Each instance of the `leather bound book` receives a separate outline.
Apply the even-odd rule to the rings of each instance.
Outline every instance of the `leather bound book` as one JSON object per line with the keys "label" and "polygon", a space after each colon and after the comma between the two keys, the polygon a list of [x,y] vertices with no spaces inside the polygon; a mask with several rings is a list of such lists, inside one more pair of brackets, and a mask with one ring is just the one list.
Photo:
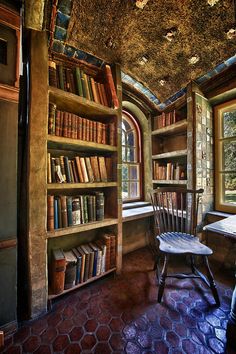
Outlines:
{"label": "leather bound book", "polygon": [[58,229],[59,228],[58,217],[58,198],[56,197],[54,197],[54,229]]}
{"label": "leather bound book", "polygon": [[92,170],[93,170],[94,178],[96,182],[100,182],[101,181],[100,170],[99,172],[98,156],[91,156],[90,159]]}
{"label": "leather bound book", "polygon": [[88,223],[88,197],[87,195],[83,195],[83,211],[84,219],[84,223]]}
{"label": "leather bound book", "polygon": [[77,119],[76,121],[76,116],[75,114],[71,114],[72,124],[72,129],[71,138],[76,139],[77,137],[77,132],[76,125]]}
{"label": "leather bound book", "polygon": [[63,70],[64,72],[63,67],[63,65],[61,64],[57,64],[57,69],[59,80],[59,87],[61,90],[65,90],[64,75]]}
{"label": "leather bound book", "polygon": [[49,103],[48,121],[48,134],[53,135],[55,135],[55,121],[56,109],[56,105],[52,103]]}
{"label": "leather bound book", "polygon": [[64,160],[64,156],[60,156],[60,161],[61,171],[64,181],[64,182],[68,182],[66,177],[65,168]]}
{"label": "leather bound book", "polygon": [[51,155],[48,151],[47,156],[47,183],[50,183],[48,184],[52,183],[51,170]]}
{"label": "leather bound book", "polygon": [[55,125],[55,134],[56,136],[60,136],[60,131],[61,115],[61,111],[57,110],[56,110]]}
{"label": "leather bound book", "polygon": [[109,129],[108,127],[108,143],[113,146],[117,145],[116,144],[116,137],[115,124],[114,122],[110,122],[108,125]]}
{"label": "leather bound book", "polygon": [[68,227],[67,209],[67,205],[66,196],[60,196],[61,202],[61,210],[62,222],[62,226],[63,228]]}
{"label": "leather bound book", "polygon": [[48,195],[47,198],[47,230],[50,231],[54,230],[54,196],[52,195]]}
{"label": "leather bound book", "polygon": [[94,253],[90,246],[88,244],[84,244],[83,246],[84,250],[85,248],[89,254],[89,262],[88,267],[89,265],[88,272],[88,279],[92,278],[93,276],[94,259]]}
{"label": "leather bound book", "polygon": [[71,183],[74,183],[75,182],[74,177],[72,166],[71,160],[68,161],[69,165],[70,172],[71,178]]}
{"label": "leather bound book", "polygon": [[51,175],[52,183],[56,183],[56,174],[55,176],[56,172],[55,163],[55,158],[51,157]]}
{"label": "leather bound book", "polygon": [[66,261],[65,280],[64,288],[65,290],[71,288],[75,286],[76,278],[76,269],[77,259],[72,251],[64,251],[64,253]]}
{"label": "leather bound book", "polygon": [[110,268],[110,239],[109,235],[105,234],[102,237],[102,239],[106,246],[106,250],[105,265],[105,269],[107,272]]}
{"label": "leather bound book", "polygon": [[77,132],[77,139],[82,140],[83,136],[83,129],[82,118],[80,117],[78,117]]}
{"label": "leather bound book", "polygon": [[108,103],[107,96],[105,88],[105,86],[102,82],[100,85],[100,86],[102,93],[104,104],[104,105],[108,107],[109,106]]}
{"label": "leather bound book", "polygon": [[107,135],[106,126],[103,122],[102,124],[102,144],[107,144]]}
{"label": "leather bound book", "polygon": [[91,141],[92,143],[93,139],[93,121],[89,120],[89,141]]}
{"label": "leather bound book", "polygon": [[72,160],[71,163],[73,174],[74,178],[74,182],[77,183],[79,182],[79,178],[78,176],[76,164],[75,160]]}
{"label": "leather bound book", "polygon": [[84,180],[84,179],[82,170],[80,162],[80,159],[78,155],[77,157],[76,155],[75,160],[76,165],[79,178],[79,182],[82,183],[86,182]]}
{"label": "leather bound book", "polygon": [[98,92],[100,100],[100,101],[102,105],[105,105],[104,102],[103,96],[101,88],[101,85],[98,81],[97,84]]}
{"label": "leather bound book", "polygon": [[85,97],[84,95],[82,83],[80,68],[78,67],[76,67],[75,70],[75,75],[76,91],[77,95],[82,96],[80,97]]}
{"label": "leather bound book", "polygon": [[80,195],[78,196],[80,204],[81,216],[81,224],[84,224],[85,223],[84,216],[84,206],[83,195]]}
{"label": "leather bound book", "polygon": [[104,220],[104,193],[102,192],[98,192],[94,193],[96,194],[96,219],[97,221],[101,221]]}
{"label": "leather bound book", "polygon": [[72,197],[70,196],[68,197],[66,197],[67,207],[67,212],[68,226],[73,226],[72,210]]}
{"label": "leather bound book", "polygon": [[110,235],[110,267],[112,268],[116,267],[116,236],[114,235]]}
{"label": "leather bound book", "polygon": [[96,86],[94,78],[91,77],[91,86],[93,94],[94,101],[97,103],[100,103],[98,96],[97,86]]}
{"label": "leather bound book", "polygon": [[50,273],[51,277],[50,282],[50,286],[52,294],[59,294],[63,292],[64,290],[65,279],[66,261],[65,256],[62,250],[60,249],[53,249],[52,252],[51,266],[50,268],[51,272]]}
{"label": "leather bound book", "polygon": [[67,156],[64,156],[64,166],[65,170],[66,180],[67,183],[71,183],[72,182],[70,170],[69,165],[69,160]]}
{"label": "leather bound book", "polygon": [[72,115],[71,113],[67,113],[68,119],[68,124],[67,137],[72,138]]}
{"label": "leather bound book", "polygon": [[82,248],[81,247],[77,247],[77,250],[81,257],[81,267],[80,278],[79,283],[83,283],[85,281],[84,279],[85,267],[86,255]]}
{"label": "leather bound book", "polygon": [[86,73],[87,79],[88,87],[90,99],[92,101],[94,101],[93,93],[92,89],[91,80],[91,76],[90,76],[87,74]]}
{"label": "leather bound book", "polygon": [[99,275],[97,274],[98,260],[98,254],[99,252],[97,251],[100,251],[96,244],[90,242],[89,244],[88,244],[92,251],[93,251],[94,257],[93,266],[92,275],[93,277]]}
{"label": "leather bound book", "polygon": [[75,280],[76,286],[79,282],[80,284],[81,270],[82,257],[81,254],[78,252],[77,248],[73,248],[72,251],[77,259],[76,268],[76,282]]}
{"label": "leather bound book", "polygon": [[105,243],[104,240],[99,239],[98,241],[97,239],[95,243],[101,251],[101,265],[100,274],[104,273],[106,270],[106,256],[107,248]]}
{"label": "leather bound book", "polygon": [[84,182],[87,183],[89,182],[88,174],[86,166],[85,159],[84,157],[80,157],[80,163],[82,171],[83,177]]}
{"label": "leather bound book", "polygon": [[88,99],[89,100],[90,98],[88,90],[88,88],[85,75],[86,75],[83,70],[80,70],[81,76],[82,85],[83,89],[84,98]]}
{"label": "leather bound book", "polygon": [[105,65],[106,83],[107,83],[106,87],[108,92],[109,90],[110,94],[114,108],[117,109],[119,107],[119,103],[115,87],[112,75],[111,69],[109,65]]}
{"label": "leather bound book", "polygon": [[49,73],[49,85],[55,87],[57,87],[57,80],[56,63],[54,61],[50,60],[48,63],[49,67],[48,65]]}
{"label": "leather bound book", "polygon": [[107,174],[107,180],[109,181],[113,181],[115,180],[114,176],[114,172],[113,163],[114,163],[112,157],[105,157],[105,162]]}
{"label": "leather bound book", "polygon": [[102,182],[107,182],[107,173],[105,161],[105,157],[103,156],[98,156],[99,168],[101,179]]}
{"label": "leather bound book", "polygon": [[85,161],[88,174],[89,180],[89,182],[94,182],[95,179],[94,176],[93,170],[91,164],[90,157],[85,157]]}
{"label": "leather bound book", "polygon": [[82,119],[82,140],[86,141],[86,125],[87,119],[83,118]]}
{"label": "leather bound book", "polygon": [[67,112],[62,112],[63,114],[63,121],[62,136],[65,137],[69,137],[69,133],[68,135],[69,131],[68,127],[69,125],[69,113]]}
{"label": "leather bound book", "polygon": [[89,276],[90,258],[90,253],[85,246],[86,245],[81,245],[79,248],[83,251],[85,255],[85,259],[84,274],[84,279],[82,279],[86,282],[88,280]]}
{"label": "leather bound book", "polygon": [[57,201],[58,209],[58,228],[62,228],[62,220],[61,205],[61,199],[58,197],[56,197]]}
{"label": "leather bound book", "polygon": [[93,122],[93,140],[92,141],[96,143],[97,141],[97,128],[98,122],[94,121]]}

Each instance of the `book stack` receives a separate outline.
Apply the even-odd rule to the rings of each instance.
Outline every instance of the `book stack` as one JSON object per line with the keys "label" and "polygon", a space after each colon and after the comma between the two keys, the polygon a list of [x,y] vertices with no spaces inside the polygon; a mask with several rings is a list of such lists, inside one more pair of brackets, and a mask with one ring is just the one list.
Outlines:
{"label": "book stack", "polygon": [[103,81],[97,77],[90,74],[80,67],[79,66],[71,67],[71,64],[65,65],[67,64],[63,62],[57,62],[50,60],[49,63],[49,85],[71,93],[76,94],[84,98],[94,102],[109,107],[119,108],[119,104],[115,87],[112,75],[110,65],[105,65],[103,78],[105,76],[105,80]]}
{"label": "book stack", "polygon": [[104,236],[95,241],[75,247],[70,250],[66,251],[59,249],[53,249],[52,252],[50,279],[50,289],[53,294],[60,294],[65,290],[73,287],[79,284],[83,283],[92,278],[100,275],[116,267],[116,235],[106,233]]}
{"label": "book stack", "polygon": [[157,116],[153,118],[153,130],[160,129],[164,127],[168,126],[175,123],[180,120],[183,119],[176,111],[177,110],[174,110],[170,112],[162,112],[162,114]]}
{"label": "book stack", "polygon": [[48,231],[51,231],[57,229],[69,227],[81,224],[85,224],[90,222],[101,221],[104,219],[104,196],[103,192],[96,192],[95,194],[83,195],[79,195],[75,197],[62,195],[58,196],[54,195],[48,195],[47,200],[47,225]]}
{"label": "book stack", "polygon": [[154,161],[153,162],[153,179],[156,180],[185,180],[186,178],[186,166],[182,164],[170,162],[163,164],[158,163],[160,162]]}
{"label": "book stack", "polygon": [[49,103],[48,122],[48,134],[51,135],[59,136],[93,142],[100,144],[106,144],[114,146],[116,144],[115,133],[115,122],[104,123],[97,121],[90,120],[76,115],[72,113],[62,111],[56,109],[56,105],[53,103]]}
{"label": "book stack", "polygon": [[111,157],[97,156],[80,156],[82,157],[77,156],[71,160],[66,156],[52,157],[50,152],[48,152],[47,157],[48,157],[47,164],[47,183],[82,183],[105,182],[113,180],[114,172],[114,165],[113,161]]}

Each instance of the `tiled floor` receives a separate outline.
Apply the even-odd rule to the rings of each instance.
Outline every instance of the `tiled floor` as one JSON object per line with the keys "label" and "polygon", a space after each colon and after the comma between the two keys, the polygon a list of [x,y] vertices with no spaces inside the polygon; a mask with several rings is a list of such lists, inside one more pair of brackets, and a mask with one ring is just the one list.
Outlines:
{"label": "tiled floor", "polygon": [[[226,327],[232,293],[233,277],[226,278],[227,273],[224,273],[224,285],[221,279],[218,285],[221,301],[221,308],[216,308],[210,291],[203,285],[197,284],[192,280],[168,280],[162,304],[156,304],[157,290],[155,276],[152,269],[153,263],[151,255],[146,248],[127,255],[124,259],[123,275],[115,278],[111,276],[91,284],[67,295],[57,301],[50,312],[42,318],[23,325],[15,335],[7,340],[3,352],[8,354],[25,353],[35,353],[39,354],[60,353],[72,354],[81,353],[96,353],[101,354],[112,353],[145,354],[186,353],[190,354],[225,353],[234,353],[234,351],[226,348]],[[222,271],[218,273],[222,277]]]}

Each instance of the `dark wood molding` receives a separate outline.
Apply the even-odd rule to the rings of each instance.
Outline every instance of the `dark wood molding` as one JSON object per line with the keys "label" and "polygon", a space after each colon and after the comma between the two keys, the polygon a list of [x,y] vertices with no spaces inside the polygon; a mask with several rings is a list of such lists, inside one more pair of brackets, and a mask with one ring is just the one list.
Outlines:
{"label": "dark wood molding", "polygon": [[0,82],[0,98],[8,101],[12,101],[18,103],[19,99],[19,88],[7,85],[1,84]]}
{"label": "dark wood molding", "polygon": [[13,321],[9,323],[0,327],[0,330],[4,332],[4,336],[5,338],[10,336],[14,334],[17,331],[18,327],[17,321]]}
{"label": "dark wood molding", "polygon": [[1,23],[18,31],[20,27],[20,18],[19,14],[11,9],[8,8],[1,4],[0,7],[0,23]]}
{"label": "dark wood molding", "polygon": [[13,248],[16,247],[17,243],[17,239],[15,237],[14,239],[2,240],[0,240],[0,250],[3,249],[9,248]]}

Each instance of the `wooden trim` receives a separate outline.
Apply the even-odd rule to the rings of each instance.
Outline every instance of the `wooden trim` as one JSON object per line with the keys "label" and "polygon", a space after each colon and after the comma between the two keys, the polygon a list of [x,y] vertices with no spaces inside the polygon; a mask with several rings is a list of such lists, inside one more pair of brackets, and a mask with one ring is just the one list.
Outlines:
{"label": "wooden trim", "polygon": [[172,124],[153,131],[152,132],[151,134],[154,136],[158,135],[162,135],[164,136],[174,134],[172,133],[186,132],[187,128],[187,119],[184,119]]}
{"label": "wooden trim", "polygon": [[0,327],[0,330],[4,332],[4,334],[5,338],[10,336],[14,334],[17,331],[18,327],[17,321],[13,321],[9,323],[7,323],[7,324]]}
{"label": "wooden trim", "polygon": [[214,107],[214,116],[215,134],[214,138],[215,142],[215,195],[215,208],[220,211],[232,213],[236,213],[236,207],[228,203],[223,203],[223,181],[222,176],[223,178],[222,169],[222,122],[221,115],[225,109],[234,106],[236,107],[236,99],[223,103]]}
{"label": "wooden trim", "polygon": [[19,30],[20,24],[20,18],[19,14],[11,9],[8,8],[3,5],[0,5],[0,23],[1,23],[16,30]]}
{"label": "wooden trim", "polygon": [[16,247],[17,243],[17,239],[16,238],[14,239],[4,240],[0,240],[0,250],[3,249],[12,248]]}
{"label": "wooden trim", "polygon": [[8,101],[12,101],[18,103],[19,101],[19,90],[18,88],[6,85],[0,83],[0,98]]}

